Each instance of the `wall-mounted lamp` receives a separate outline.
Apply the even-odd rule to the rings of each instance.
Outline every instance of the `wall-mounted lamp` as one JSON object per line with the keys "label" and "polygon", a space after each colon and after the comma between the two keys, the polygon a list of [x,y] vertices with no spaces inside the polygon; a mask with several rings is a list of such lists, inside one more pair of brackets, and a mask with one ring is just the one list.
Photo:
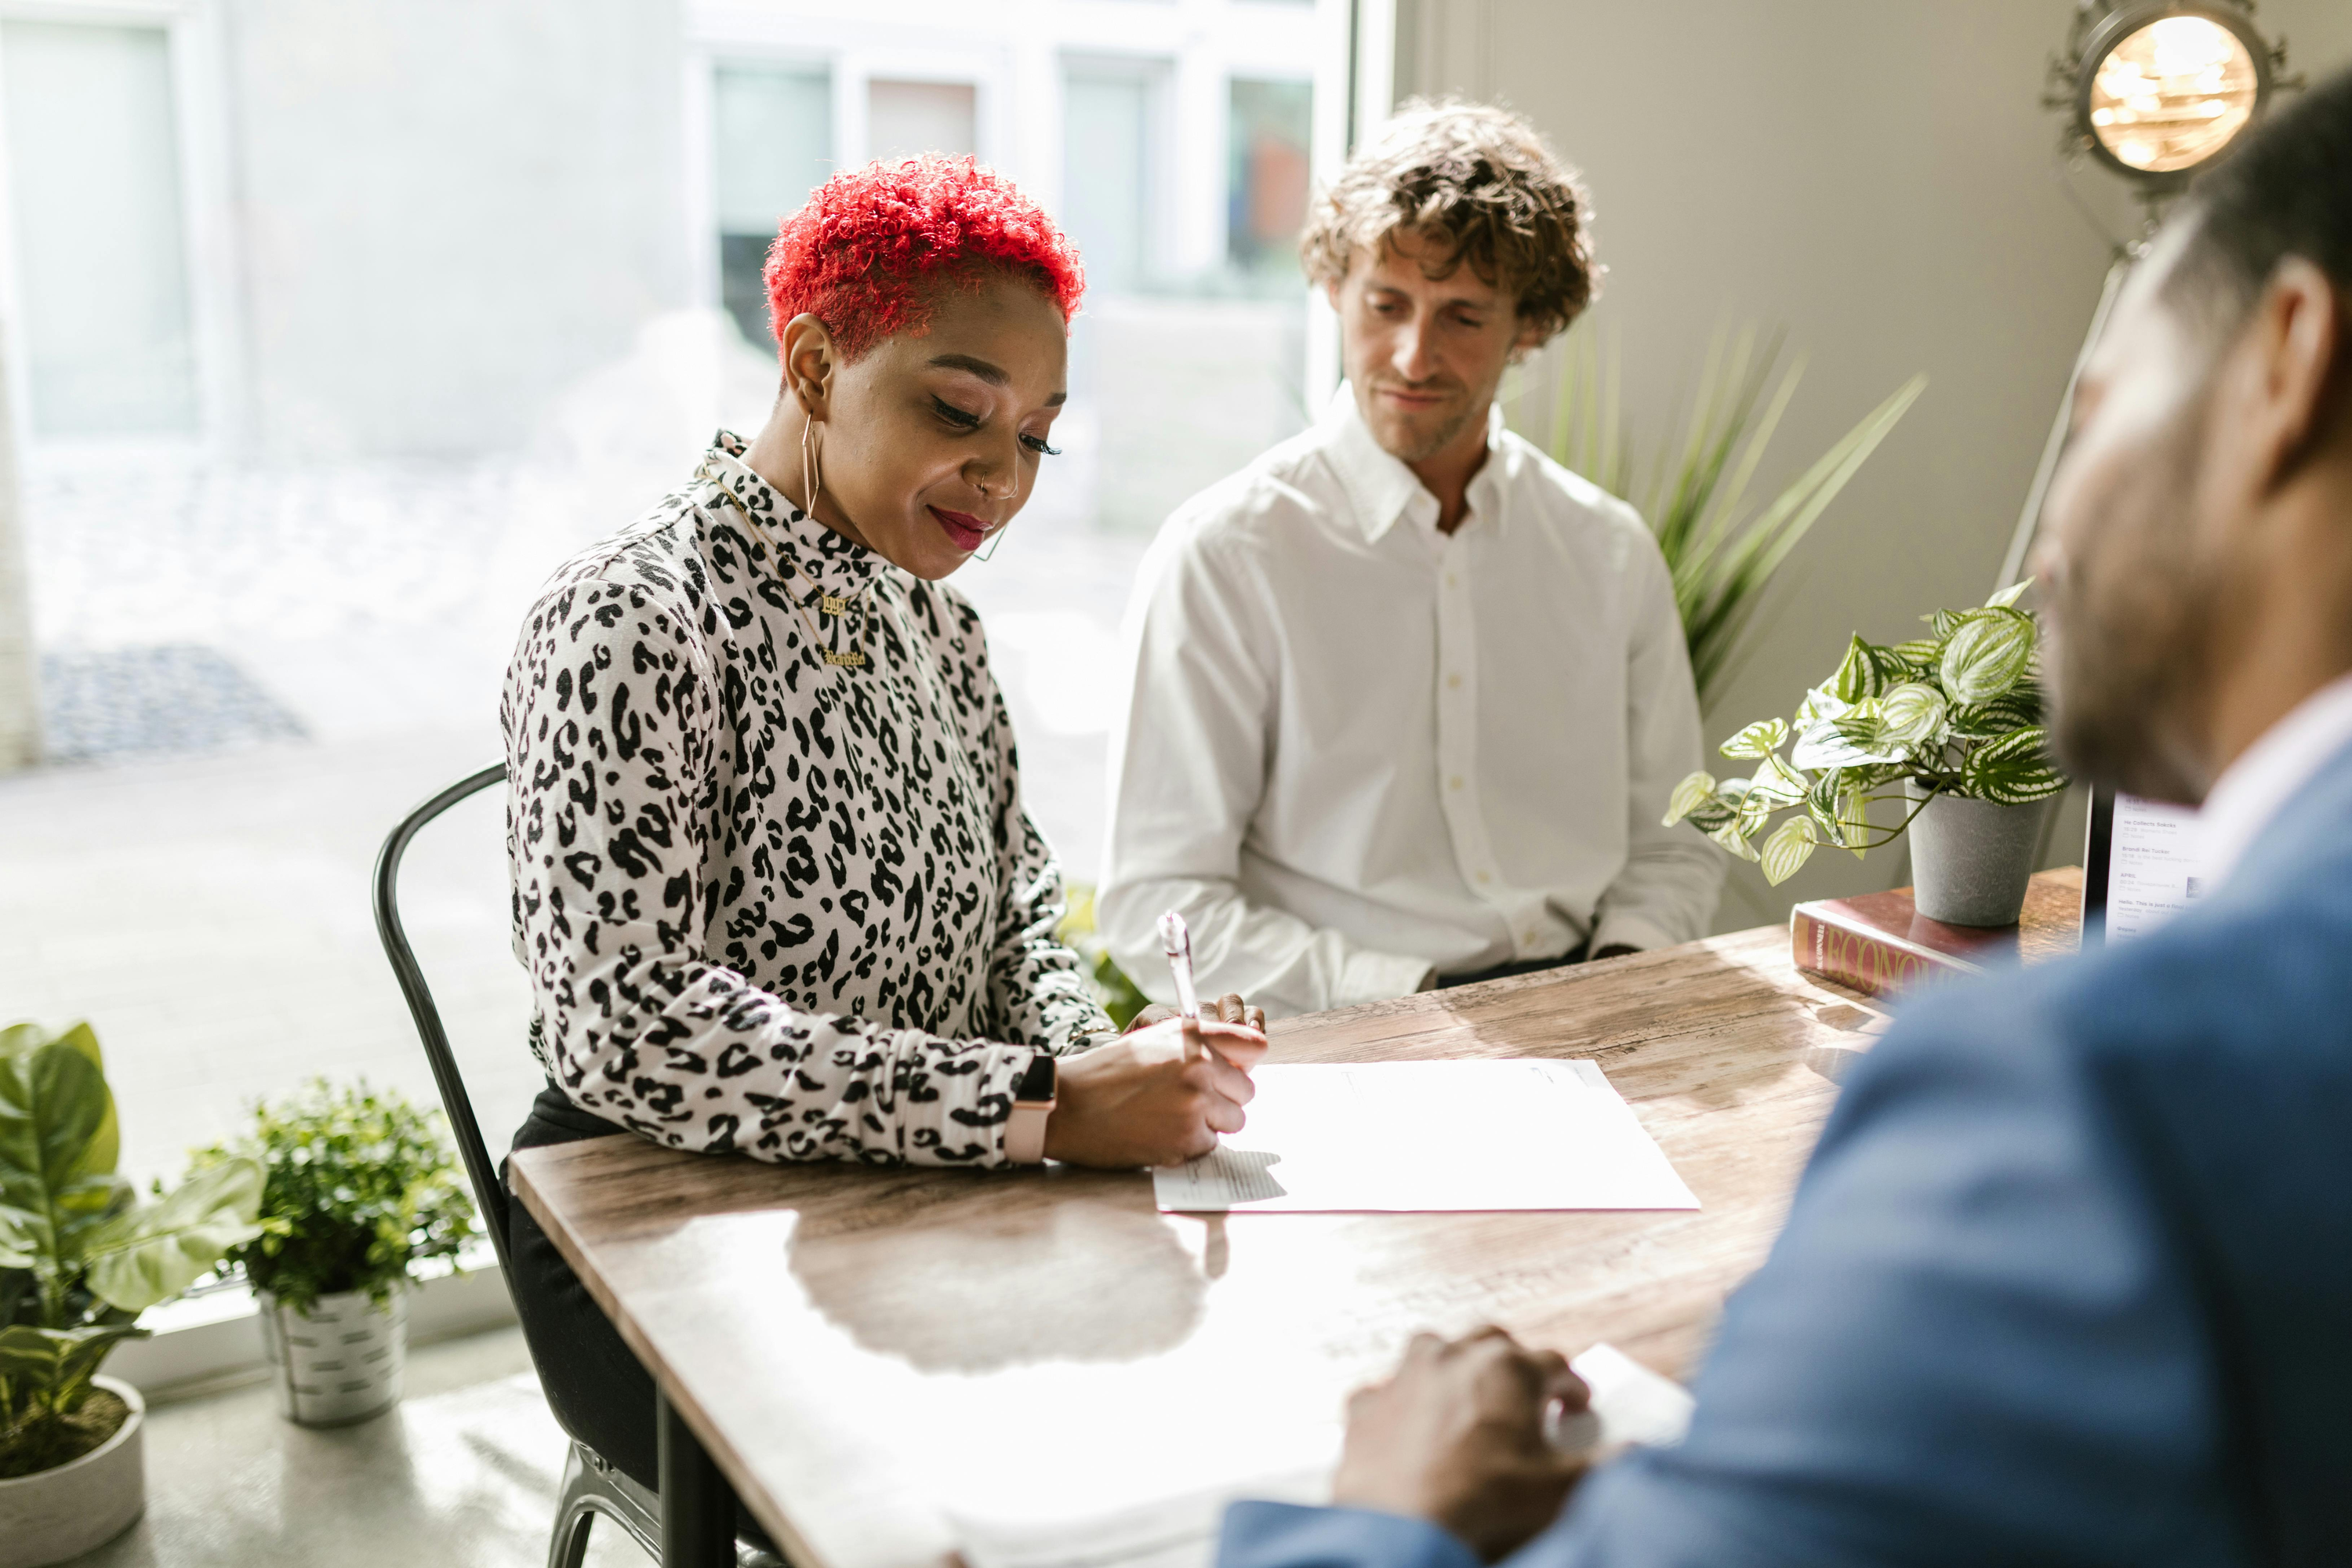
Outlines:
{"label": "wall-mounted lamp", "polygon": [[2044,104],[2070,114],[2070,142],[2100,164],[2156,197],[2176,193],[2202,166],[2220,155],[2262,113],[2284,66],[2284,46],[2268,43],[2254,22],[2252,4],[2170,0],[2085,0],[2079,4],[2064,51],[2050,61],[2051,91]]}
{"label": "wall-mounted lamp", "polygon": [[[2252,0],[2079,0],[2063,50],[2051,58],[2044,106],[2070,116],[2061,152],[2095,163],[2132,184],[2147,207],[2147,230],[2152,232],[2163,205],[2256,122],[2274,89],[2299,84],[2285,77],[2286,45],[2267,41],[2254,20]],[[2120,241],[1995,586],[2007,587],[2022,575],[2071,416],[2074,385],[2140,245]]]}

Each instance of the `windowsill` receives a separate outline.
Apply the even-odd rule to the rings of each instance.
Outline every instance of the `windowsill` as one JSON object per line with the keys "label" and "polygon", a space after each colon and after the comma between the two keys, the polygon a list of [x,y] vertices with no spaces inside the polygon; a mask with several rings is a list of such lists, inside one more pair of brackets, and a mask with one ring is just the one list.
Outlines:
{"label": "windowsill", "polygon": [[[187,1397],[257,1380],[268,1373],[257,1310],[251,1289],[241,1281],[214,1284],[143,1313],[140,1321],[152,1336],[121,1343],[107,1360],[103,1371],[135,1386],[152,1402]],[[516,1320],[493,1249],[486,1240],[478,1240],[461,1258],[462,1274],[442,1259],[423,1268],[411,1288],[408,1307],[408,1342],[419,1345],[509,1324]]]}

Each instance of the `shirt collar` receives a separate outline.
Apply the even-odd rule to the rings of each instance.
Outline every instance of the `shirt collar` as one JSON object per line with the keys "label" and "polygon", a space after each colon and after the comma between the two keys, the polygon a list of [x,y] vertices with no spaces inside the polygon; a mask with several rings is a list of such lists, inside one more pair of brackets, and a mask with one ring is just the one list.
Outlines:
{"label": "shirt collar", "polygon": [[[1343,380],[1326,406],[1323,421],[1339,481],[1348,496],[1356,523],[1369,542],[1378,542],[1401,518],[1407,518],[1433,535],[1440,505],[1407,464],[1382,448],[1364,422],[1350,384]],[[1468,490],[1472,517],[1498,529],[1503,525],[1497,481],[1505,455],[1501,448],[1504,423],[1499,403],[1489,406],[1487,439],[1489,457],[1471,480]]]}
{"label": "shirt collar", "polygon": [[2216,884],[2229,876],[2261,833],[2330,759],[2352,742],[2352,675],[2347,675],[2315,693],[2271,727],[2226,770],[2209,793],[2200,818],[2200,851],[2205,875]]}
{"label": "shirt collar", "polygon": [[874,581],[882,562],[874,552],[820,523],[788,500],[742,460],[748,445],[732,432],[719,430],[697,468],[698,500],[715,526],[736,534],[738,546],[751,563],[789,581],[791,596],[808,606],[827,595],[846,598],[859,594]]}

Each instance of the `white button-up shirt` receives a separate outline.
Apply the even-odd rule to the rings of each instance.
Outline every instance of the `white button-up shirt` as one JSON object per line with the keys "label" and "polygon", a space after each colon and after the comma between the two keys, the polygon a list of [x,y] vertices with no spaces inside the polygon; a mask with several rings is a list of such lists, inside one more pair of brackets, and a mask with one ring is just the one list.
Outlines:
{"label": "white button-up shirt", "polygon": [[1097,913],[1117,960],[1155,999],[1173,994],[1155,922],[1171,907],[1187,918],[1202,993],[1239,992],[1279,1016],[1409,994],[1428,978],[1611,945],[1660,947],[1703,934],[1724,875],[1720,852],[1695,833],[1659,826],[1674,784],[1702,763],[1698,710],[1669,577],[1653,537],[1634,511],[1491,421],[1488,458],[1468,487],[1466,518],[1451,536],[1438,531],[1439,504],[1406,465],[1379,447],[1344,385],[1321,422],[1179,509],[1148,552],[1126,620],[1129,706],[1110,741],[1110,822]]}

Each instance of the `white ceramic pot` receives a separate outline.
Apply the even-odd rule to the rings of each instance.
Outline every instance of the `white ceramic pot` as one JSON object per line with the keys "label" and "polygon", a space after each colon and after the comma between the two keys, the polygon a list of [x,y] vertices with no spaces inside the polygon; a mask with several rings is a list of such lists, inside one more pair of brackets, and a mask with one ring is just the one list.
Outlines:
{"label": "white ceramic pot", "polygon": [[0,1568],[44,1568],[97,1548],[129,1528],[144,1510],[143,1402],[135,1387],[101,1375],[94,1382],[124,1401],[131,1412],[120,1428],[100,1447],[68,1463],[27,1476],[0,1480]]}
{"label": "white ceramic pot", "polygon": [[394,1289],[388,1308],[379,1308],[364,1291],[321,1295],[306,1313],[280,1306],[269,1292],[257,1292],[267,1353],[273,1366],[281,1415],[299,1424],[312,1426],[341,1426],[367,1419],[391,1407],[400,1397],[405,1350],[407,1301],[405,1284]]}

